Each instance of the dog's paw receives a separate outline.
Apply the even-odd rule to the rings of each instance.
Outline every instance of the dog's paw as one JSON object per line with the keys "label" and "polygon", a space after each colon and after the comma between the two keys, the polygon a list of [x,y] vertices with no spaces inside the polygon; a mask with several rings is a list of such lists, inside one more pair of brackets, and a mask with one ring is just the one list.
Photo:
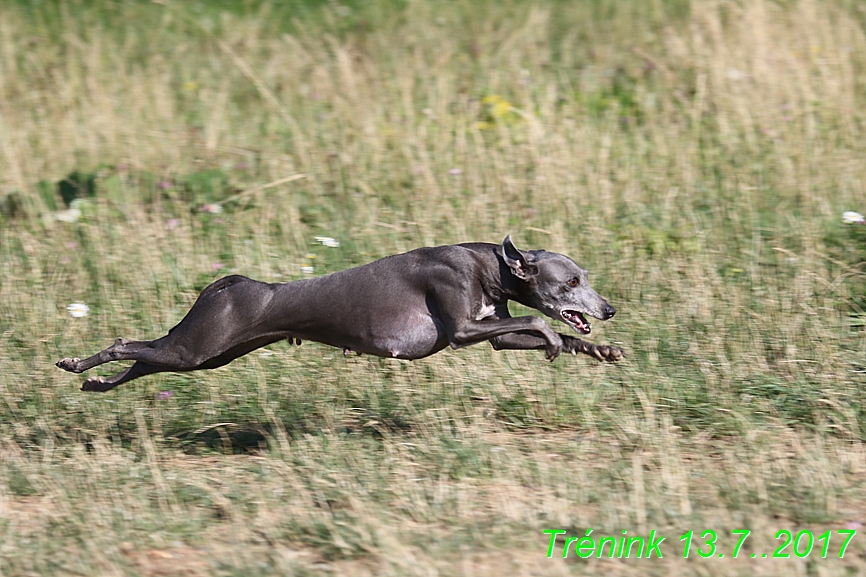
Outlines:
{"label": "dog's paw", "polygon": [[80,363],[80,359],[76,358],[64,358],[55,363],[56,366],[62,369],[71,372],[78,373],[82,372],[78,368],[78,364]]}
{"label": "dog's paw", "polygon": [[615,362],[625,358],[625,354],[623,350],[617,347],[606,345],[601,345],[596,347],[595,354],[599,360],[610,362]]}
{"label": "dog's paw", "polygon": [[92,377],[86,380],[82,385],[80,391],[98,392],[103,392],[111,387],[106,387],[106,381],[105,377],[98,376],[96,377]]}
{"label": "dog's paw", "polygon": [[563,350],[563,346],[562,342],[554,345],[548,344],[546,348],[546,357],[551,363],[561,354]]}

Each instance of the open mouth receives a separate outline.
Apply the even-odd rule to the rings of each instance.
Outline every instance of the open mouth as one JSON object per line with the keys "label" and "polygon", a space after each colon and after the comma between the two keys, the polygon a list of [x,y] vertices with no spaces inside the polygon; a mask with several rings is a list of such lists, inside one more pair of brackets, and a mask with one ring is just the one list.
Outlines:
{"label": "open mouth", "polygon": [[580,312],[573,310],[562,310],[560,314],[563,320],[576,331],[582,334],[589,334],[591,331],[591,324]]}

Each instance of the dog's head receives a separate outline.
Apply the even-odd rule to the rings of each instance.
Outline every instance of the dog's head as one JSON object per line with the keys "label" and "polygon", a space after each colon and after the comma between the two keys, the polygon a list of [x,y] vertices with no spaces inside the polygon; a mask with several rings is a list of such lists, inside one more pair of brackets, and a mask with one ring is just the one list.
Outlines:
{"label": "dog's head", "polygon": [[516,248],[509,234],[497,250],[513,276],[523,282],[517,284],[521,287],[520,293],[527,305],[535,308],[550,317],[564,322],[580,334],[590,334],[591,325],[584,315],[588,315],[601,320],[606,320],[614,316],[616,309],[612,306],[591,287],[588,281],[588,273],[567,256],[542,250],[521,251]]}

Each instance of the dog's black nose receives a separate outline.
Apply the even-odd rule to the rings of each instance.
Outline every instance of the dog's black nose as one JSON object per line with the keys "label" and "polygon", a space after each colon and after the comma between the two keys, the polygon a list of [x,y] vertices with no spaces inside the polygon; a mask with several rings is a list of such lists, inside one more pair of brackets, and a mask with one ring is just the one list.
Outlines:
{"label": "dog's black nose", "polygon": [[614,316],[616,312],[615,308],[609,304],[605,308],[604,312],[605,316],[605,320],[610,318]]}

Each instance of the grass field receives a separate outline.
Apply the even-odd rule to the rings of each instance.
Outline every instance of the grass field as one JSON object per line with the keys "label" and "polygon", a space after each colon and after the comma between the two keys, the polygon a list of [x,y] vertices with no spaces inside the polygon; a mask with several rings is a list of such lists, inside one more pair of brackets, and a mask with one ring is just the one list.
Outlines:
{"label": "grass field", "polygon": [[[301,4],[66,1],[0,9],[0,575],[766,575],[829,576],[866,574],[866,332],[866,226],[842,223],[843,210],[866,210],[866,9],[854,0],[513,2],[454,0]],[[411,362],[351,356],[315,343],[271,345],[216,371],[148,376],[103,395],[78,392],[82,379],[52,366],[60,357],[92,355],[120,336],[136,339],[159,337],[180,320],[204,286],[229,272],[277,282],[324,274],[415,247],[475,240],[498,242],[509,232],[518,246],[566,252],[591,272],[592,285],[620,311],[609,323],[596,322],[592,342],[618,344],[629,357],[615,366],[569,356],[547,364],[542,352],[495,352],[486,344]],[[562,560],[563,537],[582,537],[591,527],[592,537],[663,534],[662,559],[579,558],[575,548]],[[565,530],[549,559],[547,530]],[[858,530],[840,560],[841,531]],[[87,316],[73,317],[66,308],[74,302],[90,307]],[[739,530],[752,531],[733,560]],[[680,535],[695,533],[688,560]],[[121,369],[115,363],[89,372],[108,375]],[[784,529],[801,540],[785,549]],[[700,533],[716,531],[715,550]]]}

